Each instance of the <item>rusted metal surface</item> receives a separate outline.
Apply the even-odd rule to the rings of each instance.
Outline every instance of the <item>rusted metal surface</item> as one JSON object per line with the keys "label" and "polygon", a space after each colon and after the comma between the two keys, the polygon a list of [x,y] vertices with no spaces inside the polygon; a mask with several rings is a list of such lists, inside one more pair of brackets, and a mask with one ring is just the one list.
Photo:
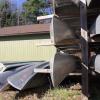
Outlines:
{"label": "rusted metal surface", "polygon": [[49,24],[34,24],[32,25],[28,25],[20,26],[16,26],[10,27],[0,28],[0,36],[9,36],[18,35],[22,35],[35,34],[48,34],[50,29],[49,25],[50,26]]}

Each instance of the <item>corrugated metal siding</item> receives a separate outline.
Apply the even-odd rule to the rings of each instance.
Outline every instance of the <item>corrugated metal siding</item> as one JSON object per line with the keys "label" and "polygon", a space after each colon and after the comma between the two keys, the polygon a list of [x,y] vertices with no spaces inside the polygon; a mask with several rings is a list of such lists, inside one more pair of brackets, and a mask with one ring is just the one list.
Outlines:
{"label": "corrugated metal siding", "polygon": [[47,35],[28,35],[26,36],[20,36],[4,37],[0,37],[0,61],[26,61],[41,60],[50,60],[51,56],[52,57],[56,50],[54,46],[46,46],[36,45],[44,41],[45,44],[48,40],[50,40],[49,36]]}

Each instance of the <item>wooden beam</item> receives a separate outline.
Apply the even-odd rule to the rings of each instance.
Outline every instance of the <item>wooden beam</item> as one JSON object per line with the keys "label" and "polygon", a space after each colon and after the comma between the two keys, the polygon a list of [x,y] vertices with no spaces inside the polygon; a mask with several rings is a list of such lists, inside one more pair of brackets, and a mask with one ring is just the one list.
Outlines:
{"label": "wooden beam", "polygon": [[82,68],[82,91],[84,96],[86,97],[85,100],[88,100],[89,95],[88,80],[89,80],[88,75],[88,62],[89,64],[88,60],[89,62],[88,56],[89,58],[88,49],[88,39],[87,24],[87,11],[86,0],[80,0],[80,14],[81,28],[81,41],[82,55],[82,63],[83,61]]}
{"label": "wooden beam", "polygon": [[38,21],[42,20],[51,19],[53,19],[51,18],[55,15],[53,14],[49,15],[41,16],[39,16],[37,18]]}
{"label": "wooden beam", "polygon": [[53,71],[50,69],[43,69],[35,68],[34,71],[36,73],[51,73]]}

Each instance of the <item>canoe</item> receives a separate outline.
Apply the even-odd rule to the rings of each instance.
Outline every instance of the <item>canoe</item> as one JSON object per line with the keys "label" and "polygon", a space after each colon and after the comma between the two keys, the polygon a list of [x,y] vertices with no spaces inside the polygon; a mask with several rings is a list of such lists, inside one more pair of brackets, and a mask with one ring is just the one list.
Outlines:
{"label": "canoe", "polygon": [[95,71],[100,74],[100,54],[96,55],[94,63]]}
{"label": "canoe", "polygon": [[24,68],[29,68],[30,66],[31,65],[26,65],[12,70],[11,70],[0,73],[0,91],[4,90],[5,88],[9,86],[8,82],[7,81],[8,77],[9,77],[21,71],[22,70],[26,69]]}
{"label": "canoe", "polygon": [[65,78],[67,76],[71,73],[77,69],[77,67],[80,67],[80,64],[81,62],[79,58],[75,56],[70,55],[63,53],[58,52],[58,54],[57,52],[51,61],[50,64],[51,73],[50,74],[53,86],[55,87],[59,85]]}
{"label": "canoe", "polygon": [[100,15],[98,15],[95,21],[91,26],[90,31],[90,35],[92,39],[96,42],[100,42]]}
{"label": "canoe", "polygon": [[19,90],[23,90],[31,88],[33,88],[41,86],[47,82],[48,82],[47,78],[48,79],[47,75],[41,75],[40,73],[36,73],[34,72],[34,68],[45,68],[49,66],[49,62],[39,62],[34,64],[33,62],[33,66],[32,64],[30,67],[23,70],[17,73],[12,76],[8,77],[8,79],[7,80],[10,85],[15,88]]}
{"label": "canoe", "polygon": [[[5,71],[14,69],[20,67],[34,63],[37,63],[41,61],[28,61],[26,62],[1,62],[0,65],[0,73],[4,72]],[[41,62],[43,62],[42,60]]]}
{"label": "canoe", "polygon": [[[63,3],[67,4],[72,3],[78,6],[79,6],[80,1],[82,2],[82,0],[59,0],[55,0],[56,4],[65,4]],[[87,6],[89,6],[92,2],[92,4],[96,1],[94,0],[86,0]],[[83,0],[83,4],[84,2],[84,0]]]}
{"label": "canoe", "polygon": [[51,40],[54,45],[64,45],[77,44],[79,42],[76,35],[74,33],[73,29],[70,28],[69,24],[64,22],[65,21],[61,21],[58,17],[54,16],[53,15],[52,21],[50,27],[50,34]]}

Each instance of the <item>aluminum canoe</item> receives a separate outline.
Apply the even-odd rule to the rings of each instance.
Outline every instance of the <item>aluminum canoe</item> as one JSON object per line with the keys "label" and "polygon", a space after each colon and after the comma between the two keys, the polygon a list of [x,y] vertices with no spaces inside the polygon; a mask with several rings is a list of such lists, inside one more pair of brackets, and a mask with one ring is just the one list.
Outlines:
{"label": "aluminum canoe", "polygon": [[11,70],[0,73],[0,91],[4,90],[5,88],[9,86],[8,82],[7,81],[8,77],[12,76],[17,73],[20,72],[20,71],[26,69],[24,68],[29,68],[30,66],[31,65],[26,65],[12,70]]}
{"label": "aluminum canoe", "polygon": [[51,59],[50,65],[51,73],[50,73],[53,86],[55,87],[59,85],[65,78],[65,77],[77,69],[77,67],[80,67],[80,64],[81,62],[79,58],[75,56],[70,55],[63,53],[58,52],[58,54],[57,52],[52,60]]}
{"label": "aluminum canoe", "polygon": [[15,88],[19,90],[25,90],[26,89],[38,87],[46,83],[47,81],[47,76],[42,74],[42,75],[38,73],[36,73],[34,72],[34,68],[45,68],[49,66],[49,62],[41,62],[43,63],[39,62],[41,63],[38,62],[37,64],[33,65],[31,65],[31,67],[25,69],[17,73],[10,77],[9,76],[7,80],[10,85]]}
{"label": "aluminum canoe", "polygon": [[70,28],[69,24],[64,22],[57,17],[55,16],[53,16],[52,21],[50,27],[50,34],[51,40],[54,45],[64,45],[77,44],[79,42],[76,35],[75,35],[73,30]]}

